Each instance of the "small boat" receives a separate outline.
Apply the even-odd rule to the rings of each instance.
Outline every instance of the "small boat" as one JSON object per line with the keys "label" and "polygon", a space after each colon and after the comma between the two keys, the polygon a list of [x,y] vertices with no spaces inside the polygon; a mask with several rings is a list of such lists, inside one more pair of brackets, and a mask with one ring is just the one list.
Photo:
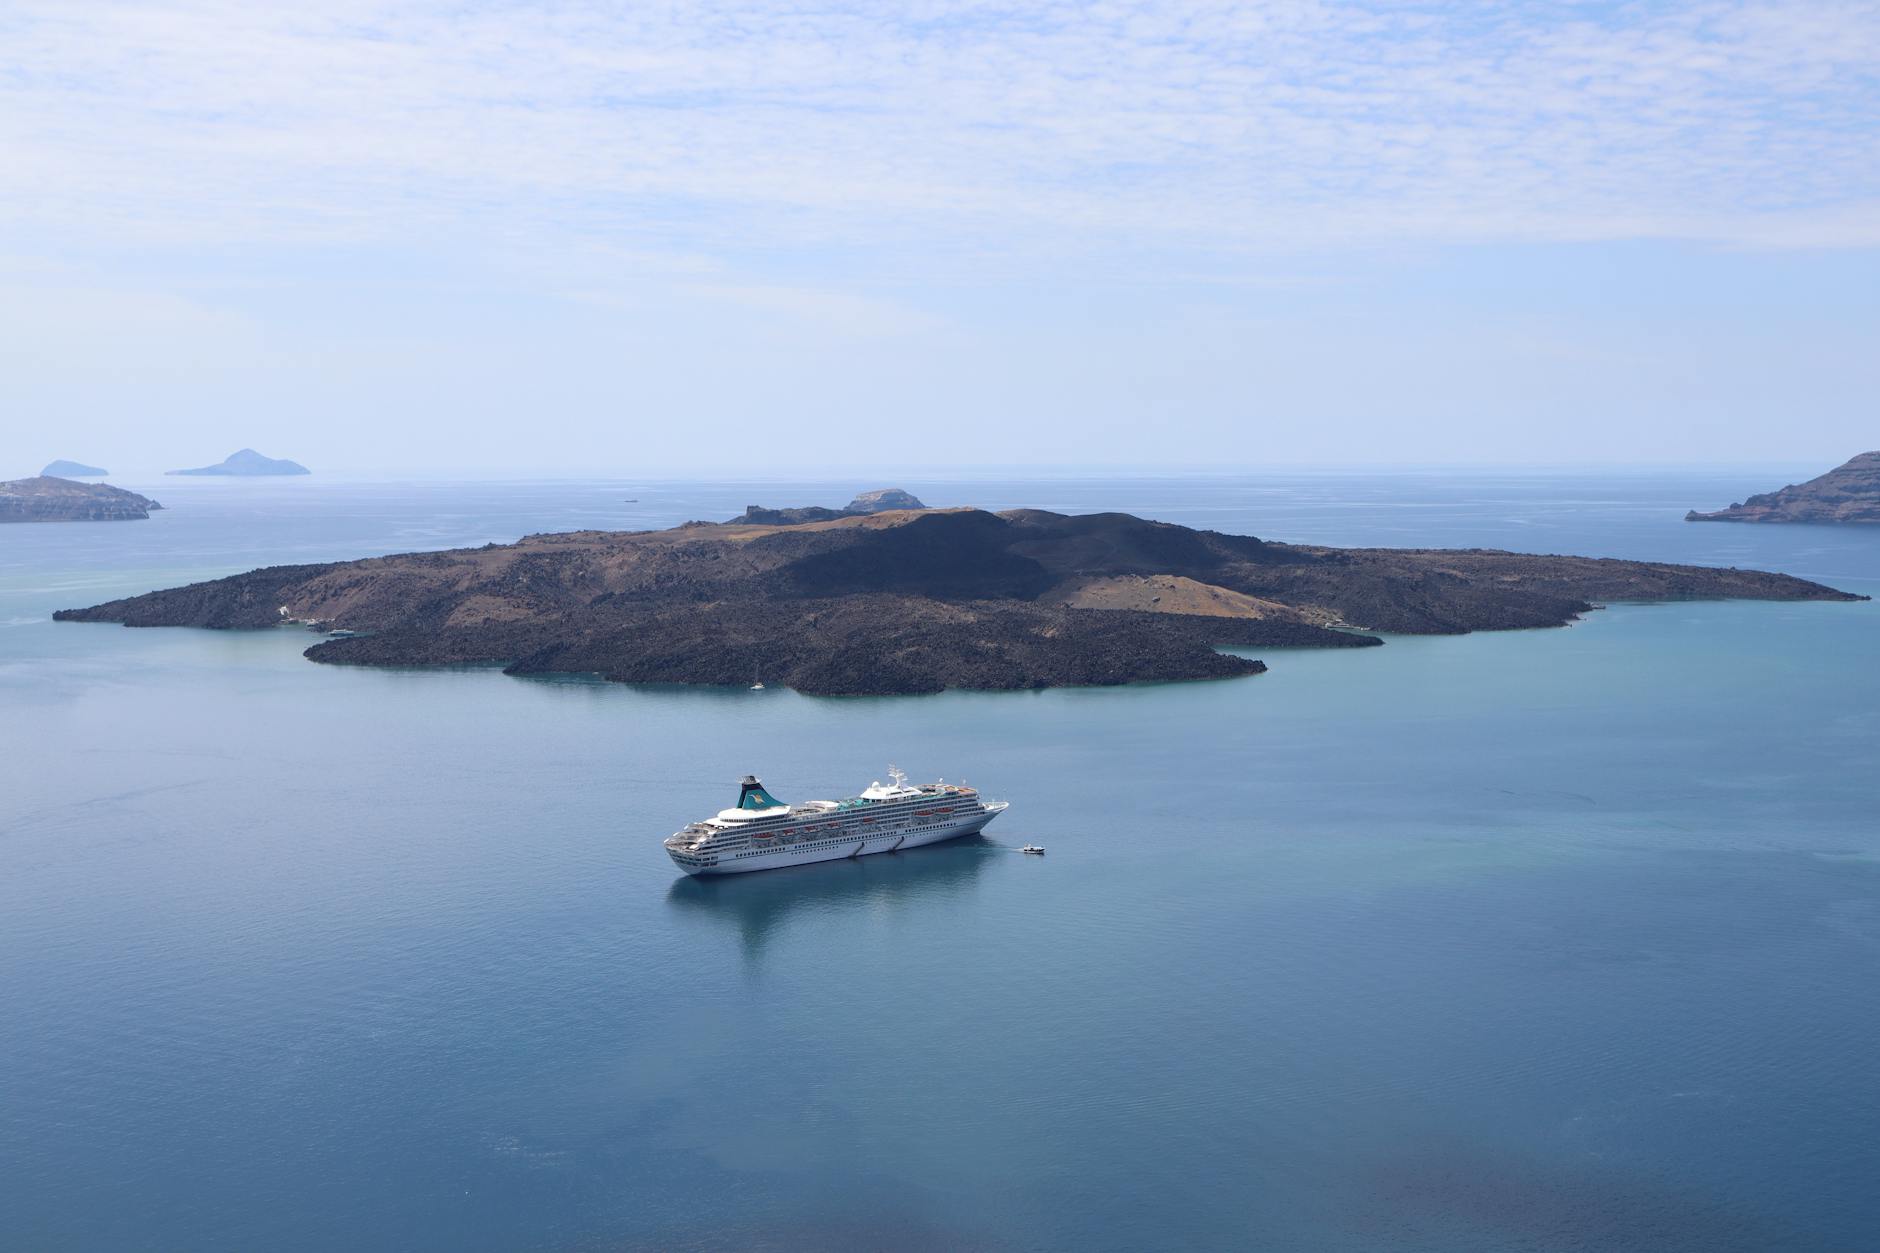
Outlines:
{"label": "small boat", "polygon": [[1041,855],[1045,853],[1045,847],[1031,844],[1027,844],[1021,848],[1021,852],[1025,854],[1032,854]]}
{"label": "small boat", "polygon": [[761,681],[752,683],[750,690],[757,691],[765,689],[765,685]]}

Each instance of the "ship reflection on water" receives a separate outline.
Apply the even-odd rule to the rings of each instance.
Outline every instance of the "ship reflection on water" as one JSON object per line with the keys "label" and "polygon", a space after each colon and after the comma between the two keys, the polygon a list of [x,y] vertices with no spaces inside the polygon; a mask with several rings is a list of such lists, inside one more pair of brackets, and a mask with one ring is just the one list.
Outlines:
{"label": "ship reflection on water", "polygon": [[947,901],[965,894],[992,859],[1009,850],[979,834],[906,851],[737,875],[677,878],[669,890],[666,904],[677,913],[708,916],[738,929],[747,958],[755,961],[791,918],[839,915],[858,910],[900,909]]}

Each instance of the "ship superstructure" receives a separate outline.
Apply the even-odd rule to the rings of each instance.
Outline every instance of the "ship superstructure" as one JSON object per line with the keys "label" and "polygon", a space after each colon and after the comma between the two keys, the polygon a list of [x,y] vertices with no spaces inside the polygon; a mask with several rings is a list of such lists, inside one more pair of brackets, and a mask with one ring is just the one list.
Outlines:
{"label": "ship superstructure", "polygon": [[907,849],[975,833],[1008,807],[1006,802],[985,801],[965,783],[909,785],[903,772],[890,767],[890,784],[874,783],[857,796],[841,800],[814,800],[791,806],[774,798],[754,775],[743,778],[738,803],[713,817],[690,825],[664,840],[673,862],[691,876],[737,873]]}

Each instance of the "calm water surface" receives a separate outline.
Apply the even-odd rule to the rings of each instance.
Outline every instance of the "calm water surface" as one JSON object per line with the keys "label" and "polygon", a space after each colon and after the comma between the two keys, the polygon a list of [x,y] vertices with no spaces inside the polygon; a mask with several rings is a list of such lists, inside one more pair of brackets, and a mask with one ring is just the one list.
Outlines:
{"label": "calm water surface", "polygon": [[[1269,674],[1229,682],[1041,693],[842,700],[314,666],[298,657],[309,636],[51,624],[51,610],[256,565],[505,540],[543,529],[662,526],[760,503],[838,502],[863,484],[350,484],[321,482],[148,484],[170,509],[148,523],[0,527],[0,1246],[23,1249],[1264,1248],[1344,1250],[1868,1249],[1880,1246],[1880,612],[1873,604],[1618,606],[1565,630],[1395,641],[1367,652],[1265,652]],[[1406,476],[904,483],[933,503],[1119,510],[1276,538],[1357,544],[1474,545],[1763,566],[1880,593],[1880,532],[1683,524],[1680,515],[1771,485],[1770,473]],[[892,759],[919,777],[963,777],[1015,805],[984,841],[717,882],[680,878],[657,844],[676,825],[726,804],[749,769],[787,799],[850,793]]]}

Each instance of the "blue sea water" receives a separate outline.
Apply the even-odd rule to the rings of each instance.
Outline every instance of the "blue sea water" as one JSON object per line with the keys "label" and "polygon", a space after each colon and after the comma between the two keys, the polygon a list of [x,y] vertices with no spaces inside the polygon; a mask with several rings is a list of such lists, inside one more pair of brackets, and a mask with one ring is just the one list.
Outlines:
{"label": "blue sea water", "polygon": [[[1880,609],[1873,604],[1611,606],[1569,629],[1391,641],[1380,650],[1270,652],[1267,675],[1214,683],[870,700],[511,679],[493,671],[379,672],[308,664],[304,632],[223,633],[50,623],[52,609],[263,565],[506,540],[543,529],[662,526],[766,503],[837,502],[863,483],[343,483],[339,481],[152,483],[168,509],[147,523],[0,527],[0,1244],[11,1249],[888,1249],[1739,1250],[1880,1248]],[[905,482],[932,503],[1125,511],[1274,538],[1347,544],[1473,545],[1765,567],[1880,594],[1880,531],[1683,524],[1682,515],[1797,476],[1771,471],[1581,475],[1521,473]],[[919,777],[963,777],[1014,804],[981,841],[716,882],[680,878],[658,845],[668,831],[727,802],[747,770],[787,799],[849,793],[892,759]]]}

